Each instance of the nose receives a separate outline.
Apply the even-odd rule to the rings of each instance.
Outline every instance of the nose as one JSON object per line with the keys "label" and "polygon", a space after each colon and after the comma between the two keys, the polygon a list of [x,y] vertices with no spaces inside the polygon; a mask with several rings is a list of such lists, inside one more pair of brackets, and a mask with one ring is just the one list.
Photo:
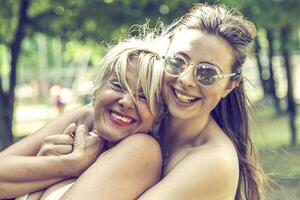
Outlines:
{"label": "nose", "polygon": [[194,79],[193,72],[194,74],[194,68],[190,66],[187,69],[178,76],[178,79],[181,85],[186,88],[196,87],[197,85],[197,84]]}
{"label": "nose", "polygon": [[118,102],[121,107],[126,110],[130,109],[129,110],[135,109],[135,104],[134,100],[130,94],[131,93],[124,93],[121,98],[120,98]]}

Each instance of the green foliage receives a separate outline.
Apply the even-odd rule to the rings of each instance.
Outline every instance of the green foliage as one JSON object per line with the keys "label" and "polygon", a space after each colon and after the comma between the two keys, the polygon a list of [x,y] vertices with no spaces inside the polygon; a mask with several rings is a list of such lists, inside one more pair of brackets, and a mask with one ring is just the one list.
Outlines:
{"label": "green foliage", "polygon": [[17,20],[17,13],[19,8],[19,4],[14,0],[0,0],[0,43],[7,45],[8,44],[14,39],[14,33],[16,28]]}
{"label": "green foliage", "polygon": [[294,26],[298,26],[299,22],[299,16],[298,18],[300,7],[300,2],[297,0],[270,0],[266,1],[262,0],[245,0],[245,5],[244,10],[245,14],[255,22],[257,26],[261,27],[268,28],[275,30],[279,30],[282,27],[287,25]]}

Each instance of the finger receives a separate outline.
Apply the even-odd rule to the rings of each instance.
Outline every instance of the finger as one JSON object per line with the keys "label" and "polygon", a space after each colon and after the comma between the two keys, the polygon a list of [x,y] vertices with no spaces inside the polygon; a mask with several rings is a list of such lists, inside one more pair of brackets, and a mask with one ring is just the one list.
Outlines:
{"label": "finger", "polygon": [[74,143],[73,138],[69,135],[62,134],[58,134],[56,135],[52,135],[45,138],[45,143],[58,145],[59,144],[68,144],[72,145]]}
{"label": "finger", "polygon": [[56,145],[52,148],[56,148],[54,149],[56,153],[60,155],[64,154],[68,154],[72,152],[73,148],[73,146],[71,145]]}
{"label": "finger", "polygon": [[89,132],[90,137],[91,137],[97,140],[98,141],[99,139],[100,144],[103,145],[105,141],[104,142],[104,138],[103,140],[99,135],[92,131],[93,132]]}
{"label": "finger", "polygon": [[65,129],[64,134],[68,134],[69,135],[73,138],[75,137],[76,125],[75,123],[72,123]]}
{"label": "finger", "polygon": [[107,142],[97,134],[93,132],[89,132],[90,137],[88,138],[94,141],[93,142],[93,143],[97,143],[97,144],[100,148],[99,147],[99,151],[98,153],[104,152],[103,151],[105,146],[105,142]]}
{"label": "finger", "polygon": [[48,155],[46,156],[53,155],[61,155],[71,153],[73,149],[73,146],[71,145],[47,145],[43,151],[44,151],[43,155]]}
{"label": "finger", "polygon": [[76,130],[75,136],[74,139],[74,150],[78,147],[82,145],[84,145],[86,138],[88,135],[87,127],[84,125],[79,125],[77,129]]}

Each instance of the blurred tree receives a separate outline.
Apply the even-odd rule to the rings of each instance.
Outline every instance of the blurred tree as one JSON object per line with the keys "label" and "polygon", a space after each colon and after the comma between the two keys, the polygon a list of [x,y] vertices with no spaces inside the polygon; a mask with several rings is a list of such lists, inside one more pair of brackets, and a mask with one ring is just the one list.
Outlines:
{"label": "blurred tree", "polygon": [[280,114],[281,112],[280,100],[277,95],[276,90],[276,83],[274,79],[274,71],[275,71],[273,63],[274,51],[274,44],[273,46],[274,40],[274,35],[273,30],[267,27],[266,30],[266,36],[268,43],[268,52],[269,70],[269,74],[270,74],[268,82],[269,88],[269,92],[272,96],[273,98],[274,106],[277,112],[277,114]]}
{"label": "blurred tree", "polygon": [[[4,45],[10,50],[11,58],[11,65],[9,89],[5,91],[2,86],[2,80],[0,75],[0,142],[0,149],[8,145],[12,142],[12,128],[14,93],[14,89],[16,82],[17,65],[23,39],[28,36],[31,36],[38,32],[52,37],[56,37],[66,41],[73,40],[88,42],[98,43],[104,40],[111,41],[112,38],[117,38],[119,34],[122,34],[122,29],[128,29],[133,24],[145,22],[145,18],[151,19],[150,24],[151,26],[155,25],[158,18],[167,24],[176,18],[184,14],[192,4],[199,1],[192,0],[142,0],[138,1],[126,0],[0,0],[0,44]],[[257,27],[261,29],[269,29],[273,32],[279,32],[284,27],[288,27],[288,33],[296,29],[292,29],[297,24],[299,3],[295,0],[272,0],[268,1],[254,0],[222,0],[218,2],[239,7],[246,16],[256,23]],[[293,109],[294,101],[290,100],[289,112]],[[215,4],[216,0],[200,1]],[[289,91],[291,91],[292,83],[288,81]],[[287,45],[287,52],[291,48]],[[276,98],[275,88],[273,94]],[[271,9],[273,12],[265,12]],[[289,65],[286,71],[290,71]],[[293,97],[288,95],[288,99]],[[291,38],[288,34],[287,39]]]}
{"label": "blurred tree", "polygon": [[289,121],[291,132],[291,146],[295,146],[297,142],[296,116],[297,114],[296,111],[296,105],[293,93],[294,89],[293,85],[292,72],[293,68],[292,68],[290,60],[291,50],[289,43],[290,43],[290,39],[292,30],[292,26],[290,24],[286,24],[286,26],[282,27],[281,30],[281,39],[282,45],[281,43],[282,54],[284,58],[284,63],[286,68],[287,74],[288,91],[287,92],[287,109],[289,113],[290,117],[289,116]]}
{"label": "blurred tree", "polygon": [[[297,133],[295,120],[296,116],[296,107],[295,100],[293,94],[293,82],[291,74],[293,69],[291,65],[290,58],[292,46],[291,42],[293,38],[292,35],[293,31],[299,31],[299,18],[300,2],[297,0],[271,0],[267,1],[255,0],[245,0],[245,5],[244,10],[252,20],[254,20],[256,24],[259,28],[263,28],[267,30],[267,37],[269,45],[269,53],[270,73],[273,72],[272,59],[274,53],[272,53],[272,47],[274,40],[273,33],[277,33],[281,34],[281,38],[278,39],[281,40],[281,54],[284,60],[284,65],[286,69],[288,90],[287,91],[287,111],[289,114],[290,121],[291,139],[291,144],[293,147],[296,143],[297,139],[296,135]],[[268,12],[268,11],[272,9],[272,12]]]}
{"label": "blurred tree", "polygon": [[261,60],[261,48],[262,50],[259,40],[259,35],[257,35],[257,37],[255,39],[255,55],[259,72],[260,79],[261,81],[264,94],[264,95],[268,95],[269,93],[269,86],[270,88],[269,82],[265,77],[265,70]]}
{"label": "blurred tree", "polygon": [[173,19],[183,14],[191,5],[194,1],[148,0],[135,1],[127,0],[25,0],[0,0],[0,44],[4,45],[9,49],[11,60],[10,64],[9,85],[8,90],[3,89],[3,80],[2,73],[0,77],[0,150],[13,143],[12,127],[14,104],[14,89],[16,85],[17,66],[22,44],[23,38],[39,33],[60,38],[67,41],[76,40],[87,42],[99,43],[105,40],[109,41],[113,38],[122,33],[121,29],[128,29],[133,24],[146,22],[145,18],[152,19],[151,26],[155,25],[158,18],[167,23]]}
{"label": "blurred tree", "polygon": [[[278,28],[276,23],[273,18],[273,13],[267,12],[265,11],[273,7],[273,0],[269,1],[253,0],[244,0],[244,2],[242,10],[246,17],[251,19],[255,24],[258,30],[262,30],[262,32],[266,32],[266,37],[268,45],[268,66],[262,66],[262,64],[257,66],[265,69],[259,72],[264,72],[264,73],[260,73],[260,78],[262,82],[264,90],[265,97],[271,97],[274,103],[274,107],[277,111],[277,113],[281,113],[280,100],[276,93],[276,83],[274,77],[274,72],[275,72],[273,63],[274,49],[274,44],[273,46],[274,41],[273,32]],[[256,40],[255,51],[257,53],[256,58],[258,59],[260,55],[260,38],[259,40],[260,35],[258,35]],[[264,70],[268,70],[268,76],[265,76]]]}
{"label": "blurred tree", "polygon": [[[14,105],[14,101],[15,95],[14,90],[16,83],[16,72],[17,62],[20,52],[21,43],[25,35],[24,31],[25,29],[26,23],[28,23],[27,11],[29,6],[29,0],[22,0],[19,6],[18,13],[17,17],[11,18],[12,14],[16,11],[17,6],[11,1],[1,1],[1,18],[3,26],[1,30],[1,38],[0,42],[3,43],[9,47],[11,56],[10,62],[11,68],[10,72],[9,87],[7,91],[4,90],[2,83],[2,78],[0,75],[0,128],[1,132],[0,137],[0,149],[4,148],[13,142],[12,129],[12,125]],[[15,21],[15,30],[10,33],[14,34],[5,34],[7,28],[11,31],[13,28],[13,21]]]}

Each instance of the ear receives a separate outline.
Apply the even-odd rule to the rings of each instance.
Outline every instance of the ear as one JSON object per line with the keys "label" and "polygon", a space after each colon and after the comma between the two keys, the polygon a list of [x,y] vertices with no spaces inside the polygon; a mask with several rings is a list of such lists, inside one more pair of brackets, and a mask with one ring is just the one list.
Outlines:
{"label": "ear", "polygon": [[222,97],[223,98],[225,98],[232,90],[238,86],[239,86],[240,80],[241,82],[241,77],[237,77],[239,78],[235,78],[234,80],[230,80],[227,85],[226,89],[225,89],[223,94]]}

